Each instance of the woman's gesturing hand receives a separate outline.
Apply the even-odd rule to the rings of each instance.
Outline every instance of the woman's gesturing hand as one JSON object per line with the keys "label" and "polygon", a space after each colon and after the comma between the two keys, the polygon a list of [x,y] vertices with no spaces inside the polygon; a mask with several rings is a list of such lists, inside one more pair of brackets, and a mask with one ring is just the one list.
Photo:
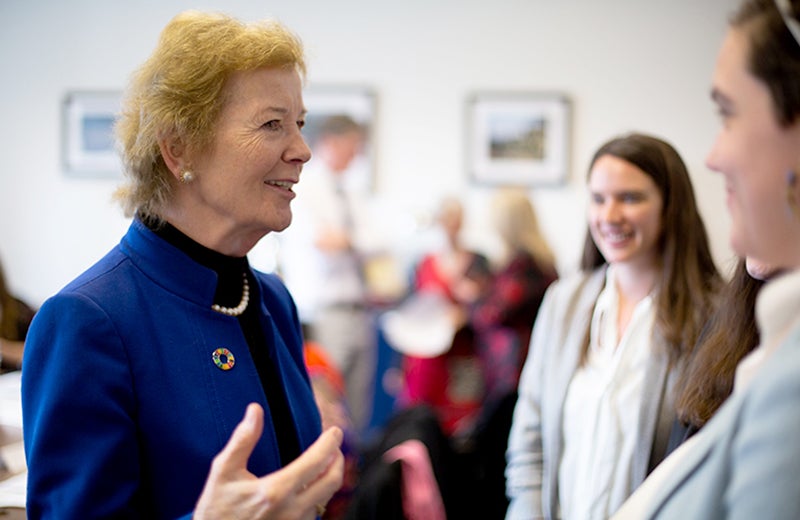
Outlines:
{"label": "woman's gesturing hand", "polygon": [[263,408],[253,403],[248,406],[244,419],[238,425],[224,449],[214,458],[208,478],[197,504],[194,520],[227,518],[268,519],[313,519],[324,510],[324,506],[330,498],[342,485],[344,462],[340,447],[343,437],[342,431],[336,427],[329,428],[299,457],[285,468],[260,478],[247,471],[247,462],[263,430]]}

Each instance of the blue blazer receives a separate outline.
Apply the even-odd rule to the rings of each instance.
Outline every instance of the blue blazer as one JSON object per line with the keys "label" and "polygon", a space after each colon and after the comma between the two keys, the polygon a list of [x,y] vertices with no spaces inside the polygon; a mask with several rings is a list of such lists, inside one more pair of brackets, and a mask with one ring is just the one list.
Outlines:
{"label": "blue blazer", "polygon": [[[249,470],[259,477],[282,467],[272,422],[261,382],[237,319],[210,310],[217,283],[216,273],[198,264],[135,220],[118,246],[42,306],[28,334],[22,374],[23,429],[28,467],[27,511],[29,518],[79,519],[102,518],[173,518],[190,515],[203,488],[213,457],[223,448],[251,401],[265,408],[265,432],[249,460]],[[322,427],[303,360],[302,339],[295,306],[287,290],[276,276],[256,272],[260,301],[251,300],[250,305],[259,305],[267,346],[280,371],[294,423],[273,426],[294,429],[304,450],[319,436]],[[217,348],[226,348],[236,357],[233,368],[226,371],[216,367],[211,355]]]}

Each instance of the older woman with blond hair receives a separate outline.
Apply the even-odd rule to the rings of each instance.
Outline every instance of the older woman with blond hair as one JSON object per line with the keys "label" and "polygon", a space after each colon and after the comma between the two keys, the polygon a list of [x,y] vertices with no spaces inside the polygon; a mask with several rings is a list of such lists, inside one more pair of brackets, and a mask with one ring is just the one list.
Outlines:
{"label": "older woman with blond hair", "polygon": [[248,25],[223,15],[188,12],[176,16],[163,31],[156,50],[133,77],[117,130],[129,184],[118,193],[124,208],[134,219],[119,245],[43,305],[28,334],[22,388],[25,445],[28,467],[28,518],[314,518],[342,481],[341,429],[331,428],[321,435],[321,423],[303,359],[302,338],[294,302],[278,277],[251,270],[245,255],[267,233],[284,230],[291,222],[292,189],[311,154],[301,134],[305,113],[301,92],[305,68],[302,45],[296,36],[275,21]]}

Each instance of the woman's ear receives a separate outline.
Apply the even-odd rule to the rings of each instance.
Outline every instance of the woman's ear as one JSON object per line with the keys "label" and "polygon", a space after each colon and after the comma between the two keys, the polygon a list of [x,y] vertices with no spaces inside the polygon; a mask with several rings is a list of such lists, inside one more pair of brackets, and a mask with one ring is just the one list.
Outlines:
{"label": "woman's ear", "polygon": [[186,148],[181,139],[172,133],[159,137],[158,142],[161,154],[165,164],[177,181],[181,179],[181,175],[188,169],[187,160],[185,156]]}

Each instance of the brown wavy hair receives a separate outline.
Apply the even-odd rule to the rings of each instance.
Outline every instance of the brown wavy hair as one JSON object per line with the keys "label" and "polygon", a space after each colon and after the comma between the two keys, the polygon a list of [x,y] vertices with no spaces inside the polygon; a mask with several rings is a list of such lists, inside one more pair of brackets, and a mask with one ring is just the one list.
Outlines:
{"label": "brown wavy hair", "polygon": [[679,390],[676,405],[679,421],[700,428],[708,421],[732,392],[736,367],[740,360],[759,344],[759,335],[755,318],[755,303],[757,295],[764,282],[749,276],[744,260],[739,260],[730,281],[722,290],[718,306],[711,316],[695,350],[677,386]]}

